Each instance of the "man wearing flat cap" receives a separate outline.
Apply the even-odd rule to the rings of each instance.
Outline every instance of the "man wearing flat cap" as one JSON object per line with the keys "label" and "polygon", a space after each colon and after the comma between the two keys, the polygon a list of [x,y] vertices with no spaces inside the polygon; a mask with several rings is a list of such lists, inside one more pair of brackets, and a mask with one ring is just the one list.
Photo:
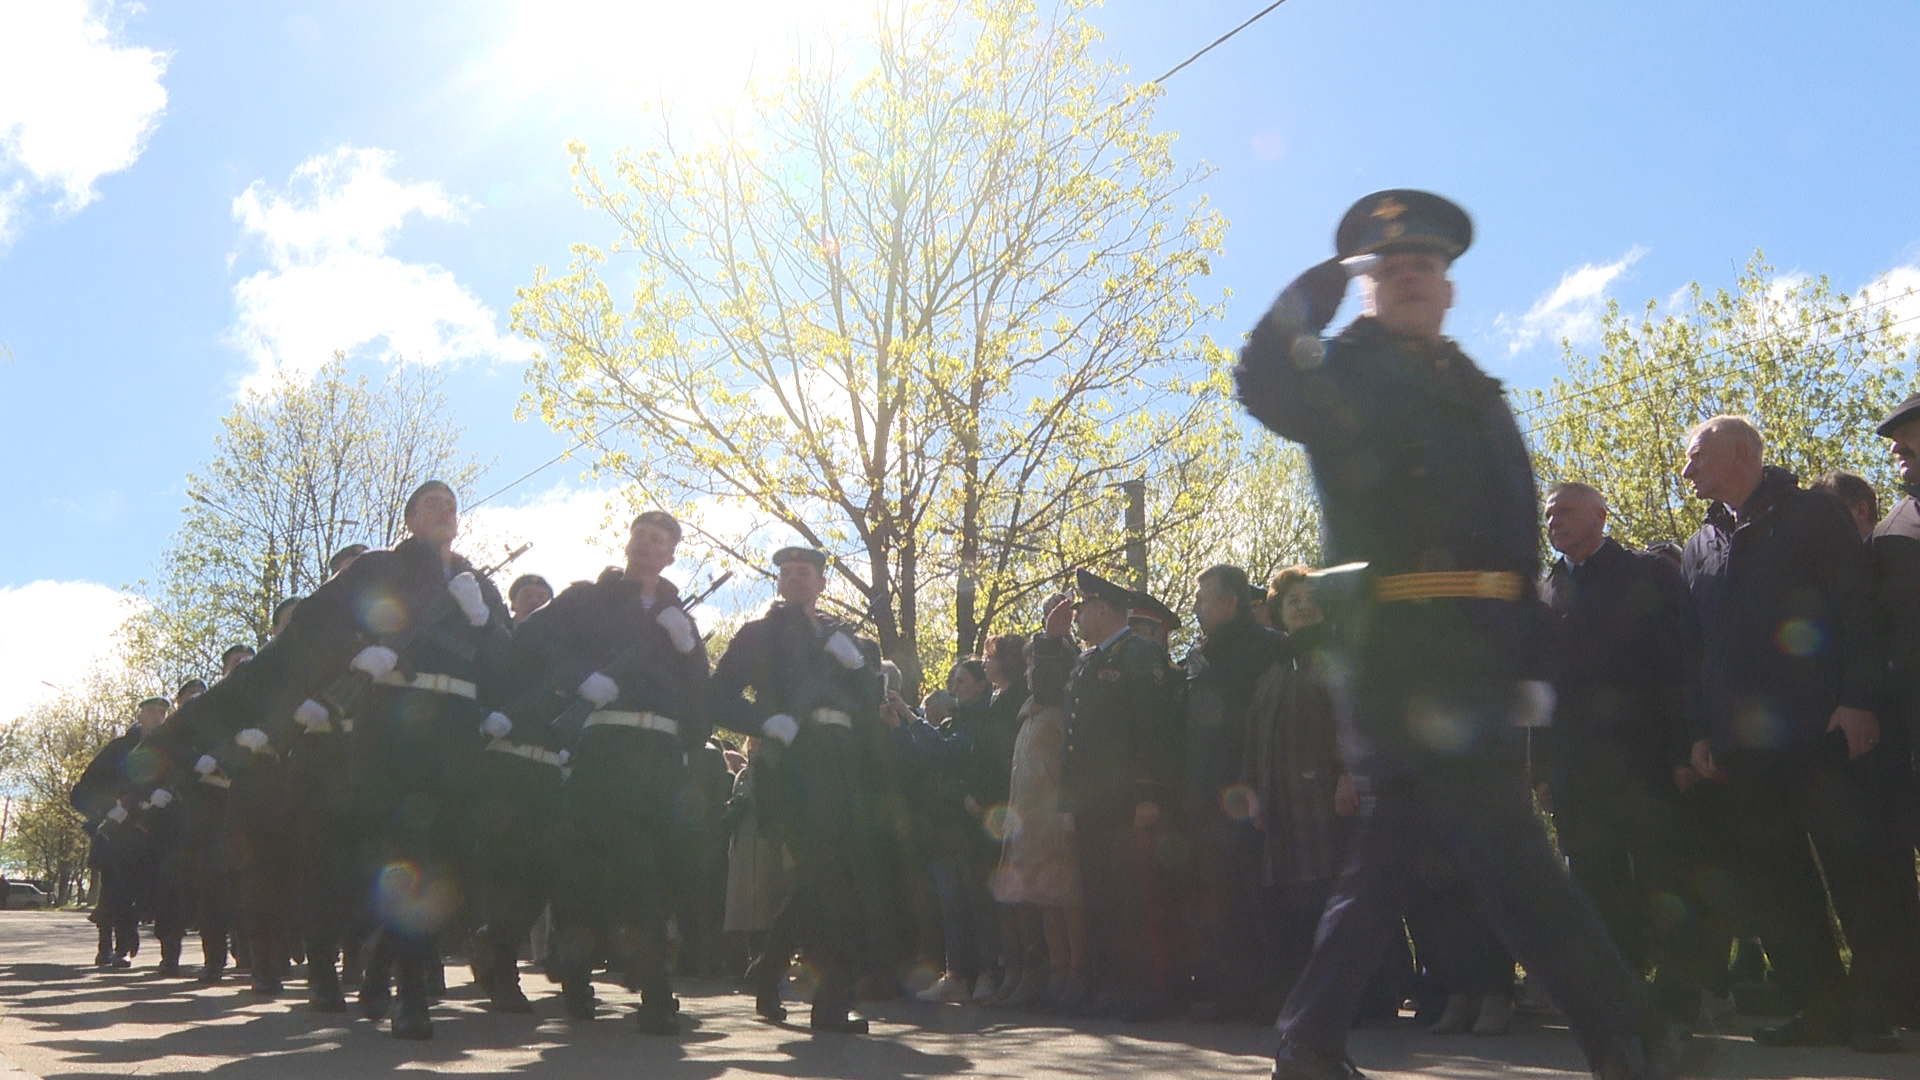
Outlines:
{"label": "man wearing flat cap", "polygon": [[[1056,1005],[1069,1014],[1147,1021],[1170,1010],[1170,891],[1157,858],[1165,852],[1179,793],[1182,722],[1176,705],[1178,688],[1164,649],[1128,626],[1140,594],[1082,569],[1076,575],[1078,603],[1055,606],[1032,646],[1033,691],[1044,700],[1064,691],[1066,715],[1061,802],[1070,819],[1084,887],[1090,961],[1087,987],[1072,987]],[[1076,653],[1067,634],[1073,624],[1087,648]]]}
{"label": "man wearing flat cap", "polygon": [[[1400,923],[1408,876],[1421,843],[1438,841],[1478,886],[1503,939],[1566,1015],[1597,1076],[1665,1076],[1670,1056],[1663,1027],[1590,904],[1571,885],[1535,816],[1523,776],[1524,730],[1551,715],[1552,696],[1537,651],[1547,617],[1533,589],[1539,574],[1538,504],[1527,448],[1498,382],[1484,374],[1441,330],[1454,295],[1448,269],[1474,238],[1471,222],[1458,205],[1426,191],[1386,190],[1361,198],[1337,226],[1335,255],[1289,284],[1251,335],[1236,373],[1240,398],[1255,418],[1308,452],[1322,508],[1324,548],[1328,564],[1366,564],[1352,610],[1342,614],[1347,691],[1362,759],[1348,764],[1369,786],[1352,854],[1320,926],[1315,953],[1281,1012],[1275,1078],[1298,1080],[1359,1076],[1346,1053],[1346,1036],[1366,981]],[[1330,341],[1320,338],[1356,277],[1361,287],[1363,314]]]}
{"label": "man wearing flat cap", "polygon": [[786,1018],[778,988],[796,940],[819,973],[809,1024],[815,1032],[866,1034],[867,1020],[850,1015],[851,996],[871,920],[877,916],[869,897],[874,870],[866,843],[871,764],[861,749],[877,731],[883,684],[878,650],[851,626],[820,612],[818,602],[825,589],[826,553],[810,548],[787,546],[775,553],[778,599],[763,616],[740,626],[715,668],[710,687],[714,723],[736,732],[764,738],[756,763],[755,807],[764,828],[778,829],[795,862],[796,887],[776,915],[766,948],[747,975],[761,1017],[775,1022]]}

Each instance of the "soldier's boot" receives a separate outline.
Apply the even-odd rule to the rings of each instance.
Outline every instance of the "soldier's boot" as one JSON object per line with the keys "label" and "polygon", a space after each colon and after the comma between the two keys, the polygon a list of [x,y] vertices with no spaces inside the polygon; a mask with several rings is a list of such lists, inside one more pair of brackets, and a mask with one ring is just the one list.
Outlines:
{"label": "soldier's boot", "polygon": [[784,1022],[787,1017],[787,1011],[781,999],[780,987],[786,958],[774,958],[770,949],[764,951],[749,964],[743,980],[755,995],[755,1011],[762,1018],[774,1023]]}
{"label": "soldier's boot", "polygon": [[365,1019],[376,1022],[387,1017],[391,1007],[391,955],[381,935],[377,934],[363,951],[364,967],[359,995],[361,1014]]}
{"label": "soldier's boot", "polygon": [[678,1000],[670,993],[652,993],[643,995],[643,1004],[636,1014],[637,1027],[644,1034],[666,1036],[677,1036],[681,1034],[678,1018]]}
{"label": "soldier's boot", "polygon": [[594,1018],[596,999],[590,979],[586,973],[569,972],[562,979],[562,997],[564,1009],[569,1017],[576,1020],[590,1020]]}
{"label": "soldier's boot", "polygon": [[203,985],[210,985],[219,982],[225,973],[228,948],[228,938],[224,932],[211,932],[202,934],[203,964],[196,980]]}
{"label": "soldier's boot", "polygon": [[111,968],[115,959],[114,942],[114,931],[110,922],[102,922],[98,927],[98,946],[94,963],[97,968],[106,969]]}
{"label": "soldier's boot", "polygon": [[432,960],[426,962],[424,970],[426,992],[429,1000],[436,1003],[444,1000],[447,994],[447,986],[444,960],[436,955]]}
{"label": "soldier's boot", "polygon": [[182,949],[182,939],[177,937],[161,940],[161,959],[156,969],[156,975],[167,978],[179,977],[180,972],[180,960]]}
{"label": "soldier's boot", "polygon": [[486,948],[492,959],[488,972],[489,1007],[491,1011],[520,1014],[532,1013],[533,1009],[520,985],[517,967],[517,946],[495,944]]}
{"label": "soldier's boot", "polygon": [[428,960],[410,959],[400,962],[398,998],[391,1027],[391,1035],[397,1039],[414,1041],[429,1040],[433,1035],[428,996],[430,974]]}
{"label": "soldier's boot", "polygon": [[307,946],[308,966],[308,1005],[313,1011],[323,1013],[342,1013],[346,1011],[346,1003],[335,962],[334,951],[330,944],[312,940]]}

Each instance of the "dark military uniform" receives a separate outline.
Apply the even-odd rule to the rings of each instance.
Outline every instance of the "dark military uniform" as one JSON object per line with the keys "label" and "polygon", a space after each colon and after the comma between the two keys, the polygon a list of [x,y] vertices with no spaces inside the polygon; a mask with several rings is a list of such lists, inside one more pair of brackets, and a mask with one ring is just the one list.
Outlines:
{"label": "dark military uniform", "polygon": [[[1173,949],[1169,886],[1164,870],[1176,814],[1182,804],[1182,721],[1178,706],[1179,681],[1163,648],[1126,629],[1072,657],[1067,639],[1037,636],[1032,645],[1034,693],[1039,697],[1043,686],[1065,685],[1066,741],[1063,759],[1062,805],[1072,816],[1086,904],[1092,997],[1085,1012],[1145,1018],[1167,1009]],[[1144,838],[1135,826],[1136,807],[1146,802],[1160,807],[1164,819]]]}
{"label": "dark military uniform", "polygon": [[142,731],[138,727],[108,742],[91,760],[70,794],[70,803],[82,816],[90,840],[88,866],[99,872],[100,884],[92,919],[98,929],[99,945],[95,962],[100,967],[128,967],[127,957],[138,948],[137,874],[141,855],[141,833],[131,814],[116,822],[108,817],[117,804],[127,812],[126,801],[136,787],[128,774],[128,758],[141,743]]}
{"label": "dark military uniform", "polygon": [[[1664,1031],[1591,907],[1572,887],[1535,816],[1522,772],[1523,739],[1512,721],[1526,691],[1516,683],[1541,678],[1535,650],[1547,616],[1530,594],[1539,569],[1538,508],[1527,448],[1500,389],[1453,344],[1401,338],[1370,317],[1360,318],[1329,343],[1313,336],[1330,321],[1348,282],[1345,267],[1331,261],[1301,275],[1254,330],[1236,372],[1241,400],[1271,430],[1306,447],[1319,496],[1327,561],[1370,563],[1373,585],[1346,614],[1353,722],[1368,751],[1354,772],[1372,781],[1352,857],[1322,920],[1314,956],[1283,1009],[1277,1076],[1345,1075],[1345,1037],[1370,972],[1399,928],[1414,854],[1423,837],[1435,835],[1479,892],[1500,935],[1567,1015],[1591,1062],[1637,1074],[1664,1051]],[[1459,208],[1426,192],[1392,191],[1369,196],[1351,209],[1336,238],[1342,257],[1430,250],[1450,259],[1468,246],[1472,228]]]}
{"label": "dark military uniform", "polygon": [[[285,630],[242,667],[181,708],[157,731],[170,761],[192,763],[199,752],[211,755],[234,780],[230,817],[243,820],[252,855],[276,860],[272,877],[262,873],[258,881],[297,881],[290,798],[281,759],[304,734],[294,717],[302,702],[322,698],[364,647],[385,642],[398,646],[399,667],[358,695],[350,755],[356,896],[370,898],[384,945],[401,967],[401,1018],[413,1038],[428,1034],[425,993],[428,965],[437,959],[437,934],[454,924],[468,856],[463,788],[467,767],[485,742],[477,728],[507,662],[510,640],[505,607],[489,580],[478,580],[489,621],[474,628],[448,594],[449,580],[472,567],[457,555],[446,565],[430,544],[410,538],[391,550],[367,553],[300,603]],[[280,942],[298,907],[289,888],[251,906],[255,933]],[[391,991],[385,963],[369,962],[361,1006],[371,1018],[385,1015]],[[250,727],[263,730],[271,742],[257,753],[236,745],[237,734]],[[286,836],[275,846],[268,830],[282,828]],[[243,864],[249,853],[229,849],[230,856]]]}
{"label": "dark military uniform", "polygon": [[864,664],[851,670],[827,653],[827,643],[835,633],[855,637],[852,628],[779,601],[762,617],[742,625],[715,668],[711,689],[714,722],[731,730],[758,736],[769,718],[784,713],[799,722],[791,747],[770,739],[762,748],[755,789],[757,813],[785,839],[795,863],[796,887],[776,917],[766,952],[756,962],[756,991],[763,1014],[778,1013],[777,985],[796,938],[820,976],[813,1003],[812,1026],[832,1030],[861,1029],[848,1015],[853,980],[861,967],[866,930],[878,913],[870,821],[874,763],[868,748],[881,742],[877,731],[882,682],[873,646],[860,642]]}
{"label": "dark military uniform", "polygon": [[[591,970],[610,953],[644,1001],[638,1018],[644,1031],[678,1033],[666,957],[677,799],[685,783],[687,755],[703,747],[710,730],[706,717],[707,656],[698,639],[682,654],[659,621],[662,612],[682,605],[672,583],[662,580],[652,595],[611,568],[595,582],[577,582],[521,623],[516,640],[516,668],[526,674],[514,709],[516,734],[523,717],[552,716],[572,703],[583,683],[596,672],[614,681],[619,696],[588,714],[579,730],[559,733],[574,740],[559,827],[559,882],[554,891],[553,969],[560,975],[569,1011],[578,1017],[592,1016]],[[514,921],[537,915],[533,894],[522,894]],[[527,822],[538,819],[537,807],[528,804]]]}
{"label": "dark military uniform", "polygon": [[311,1002],[319,1011],[339,1011],[345,1007],[336,961],[349,941],[371,928],[358,903],[358,885],[352,864],[351,803],[351,744],[354,720],[342,716],[299,734],[286,753],[286,777],[291,804],[291,831],[296,849],[295,877],[298,932],[308,961]]}

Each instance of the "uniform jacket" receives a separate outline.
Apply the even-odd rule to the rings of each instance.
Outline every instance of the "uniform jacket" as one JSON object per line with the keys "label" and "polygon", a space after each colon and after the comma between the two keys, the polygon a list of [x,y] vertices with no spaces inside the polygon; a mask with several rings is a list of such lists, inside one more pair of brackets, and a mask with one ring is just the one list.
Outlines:
{"label": "uniform jacket", "polygon": [[1691,743],[1692,700],[1699,669],[1699,626],[1684,579],[1671,562],[1659,556],[1629,551],[1610,537],[1577,568],[1562,557],[1554,562],[1543,586],[1543,597],[1560,619],[1555,639],[1557,704],[1552,725],[1540,733],[1558,770],[1608,764],[1626,770],[1626,774],[1670,789],[1672,767],[1688,763]]}
{"label": "uniform jacket", "polygon": [[366,645],[408,643],[400,652],[399,672],[444,674],[477,683],[482,706],[498,697],[509,659],[511,619],[492,581],[478,577],[491,618],[483,627],[472,627],[446,592],[448,580],[473,566],[456,554],[449,568],[430,544],[409,537],[392,549],[367,552],[300,602],[284,631],[244,664],[171,714],[153,734],[159,750],[177,768],[189,768],[201,753],[214,755],[230,771],[246,766],[248,754],[234,745],[231,738],[245,727],[264,729],[283,754],[302,731],[292,718],[301,701],[320,698]]}
{"label": "uniform jacket", "polygon": [[[713,723],[744,735],[759,735],[765,719],[784,712],[803,722],[816,708],[833,708],[850,714],[859,725],[877,724],[882,685],[877,648],[856,636],[854,628],[821,614],[811,621],[802,608],[776,601],[764,616],[741,625],[716,666],[709,688]],[[855,641],[868,661],[864,667],[849,671],[824,651],[827,638],[839,631]]]}
{"label": "uniform jacket", "polygon": [[1038,636],[1033,640],[1034,698],[1044,705],[1053,695],[1041,686],[1043,682],[1062,688],[1066,712],[1066,742],[1063,761],[1063,809],[1091,827],[1131,824],[1136,804],[1149,801],[1172,813],[1181,809],[1183,732],[1174,670],[1162,648],[1129,630],[1072,658],[1067,640]]}
{"label": "uniform jacket", "polygon": [[641,584],[626,579],[619,568],[608,568],[595,582],[576,582],[545,606],[524,619],[515,633],[513,646],[516,689],[509,699],[515,726],[511,739],[550,743],[554,737],[548,722],[574,702],[579,685],[596,670],[616,682],[620,695],[605,709],[654,713],[677,721],[681,748],[690,754],[704,747],[711,732],[707,696],[708,660],[703,642],[682,655],[656,619],[665,607],[681,608],[682,602],[674,586],[663,578],[650,607],[644,604]]}
{"label": "uniform jacket", "polygon": [[1683,566],[1701,624],[1704,645],[1696,736],[1710,738],[1717,755],[1738,748],[1802,749],[1821,739],[1837,705],[1876,710],[1881,707],[1882,663],[1871,592],[1869,555],[1844,504],[1833,494],[1801,489],[1792,473],[1770,465],[1739,518],[1718,502],[1709,510],[1707,522],[1686,544]]}
{"label": "uniform jacket", "polygon": [[[1304,367],[1293,358],[1297,334],[1271,314],[1254,329],[1236,370],[1239,396],[1251,414],[1281,436],[1305,445],[1321,505],[1325,564],[1367,562],[1377,575],[1443,571],[1510,571],[1520,574],[1530,592],[1539,572],[1537,499],[1528,450],[1496,380],[1485,375],[1450,341],[1431,344],[1394,335],[1369,316],[1358,319],[1325,345],[1324,361]],[[1425,688],[1482,686],[1542,676],[1544,659],[1536,648],[1547,614],[1537,603],[1472,599],[1375,605],[1361,645],[1358,678],[1376,686],[1389,679],[1403,695]]]}
{"label": "uniform jacket", "polygon": [[139,797],[144,795],[134,777],[129,775],[129,759],[142,740],[142,730],[136,725],[130,731],[111,740],[93,757],[70,793],[70,804],[84,817],[86,830],[90,833],[96,832],[115,802],[123,802],[130,812],[136,807]]}

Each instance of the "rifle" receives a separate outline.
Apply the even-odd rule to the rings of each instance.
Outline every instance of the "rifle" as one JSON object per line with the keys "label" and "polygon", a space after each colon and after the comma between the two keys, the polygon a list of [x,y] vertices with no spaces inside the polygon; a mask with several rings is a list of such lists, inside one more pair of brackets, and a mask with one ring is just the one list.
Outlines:
{"label": "rifle", "polygon": [[[451,638],[437,629],[438,624],[456,606],[450,592],[443,588],[437,594],[425,617],[405,628],[388,635],[377,642],[398,654],[403,654],[419,639],[431,640],[468,660],[475,651],[470,643]],[[362,671],[350,668],[332,682],[318,700],[330,711],[330,718],[336,721],[352,715],[352,708],[371,683],[372,678]],[[531,548],[530,541],[506,555],[500,562],[478,571],[477,575],[490,579]]]}
{"label": "rifle", "polygon": [[[597,707],[575,694],[569,705],[551,720],[551,727],[569,744],[574,743],[583,729],[586,720]],[[622,667],[641,658],[645,651],[644,639],[634,643],[599,670]],[[733,571],[729,570],[711,582],[708,587],[690,601],[682,605],[682,610],[689,611],[698,606],[711,596],[733,576]]]}

